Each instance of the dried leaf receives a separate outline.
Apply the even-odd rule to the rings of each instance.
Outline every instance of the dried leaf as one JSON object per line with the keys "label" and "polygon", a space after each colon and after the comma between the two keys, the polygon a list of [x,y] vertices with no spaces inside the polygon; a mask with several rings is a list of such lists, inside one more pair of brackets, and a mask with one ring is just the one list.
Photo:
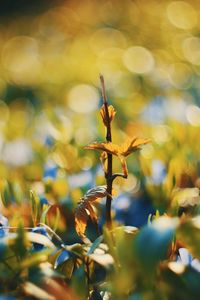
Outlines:
{"label": "dried leaf", "polygon": [[[107,126],[108,124],[106,115],[105,106],[103,105],[100,110],[100,112],[104,125]],[[116,112],[113,106],[111,105],[108,106],[109,120],[111,122],[113,120],[116,113]]]}
{"label": "dried leaf", "polygon": [[82,200],[78,205],[75,212],[75,225],[76,231],[79,236],[83,238],[85,238],[85,232],[87,224],[89,217],[94,221],[96,222],[97,221],[97,217],[90,203],[86,201]]}
{"label": "dried leaf", "polygon": [[88,190],[82,199],[85,201],[87,200],[88,201],[94,201],[98,198],[102,198],[108,195],[108,193],[106,189],[106,186],[98,186],[93,188],[89,190]]}
{"label": "dried leaf", "polygon": [[85,238],[85,232],[88,220],[90,216],[90,218],[93,222],[97,222],[97,217],[95,212],[90,202],[92,202],[98,199],[98,198],[102,198],[106,196],[107,195],[109,195],[106,189],[106,186],[99,186],[91,189],[87,191],[85,195],[81,198],[79,203],[75,211],[75,225],[76,231],[79,236],[83,238]]}

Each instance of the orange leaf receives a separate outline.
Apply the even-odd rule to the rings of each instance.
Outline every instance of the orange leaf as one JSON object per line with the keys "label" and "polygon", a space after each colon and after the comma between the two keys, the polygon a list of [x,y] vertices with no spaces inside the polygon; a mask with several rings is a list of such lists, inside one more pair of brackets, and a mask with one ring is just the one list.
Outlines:
{"label": "orange leaf", "polygon": [[[106,113],[105,108],[105,106],[103,105],[100,110],[100,112],[104,125],[106,126],[108,125]],[[113,106],[111,105],[108,106],[109,120],[111,122],[113,120],[116,113],[116,112]]]}
{"label": "orange leaf", "polygon": [[75,216],[75,227],[76,231],[79,236],[83,237],[86,235],[84,235],[86,228],[88,219],[88,215],[86,210],[84,206],[84,202],[80,202],[77,208],[76,207]]}
{"label": "orange leaf", "polygon": [[117,156],[121,155],[125,157],[129,155],[132,152],[134,152],[140,149],[141,146],[146,144],[150,142],[150,139],[143,139],[135,137],[131,139],[130,139],[119,145],[115,144],[111,142],[96,142],[92,143],[85,147],[85,149],[91,149],[103,151]]}
{"label": "orange leaf", "polygon": [[[150,142],[150,139],[144,139],[135,137],[131,139],[130,138],[128,139],[123,143],[119,145],[115,144],[111,142],[96,142],[92,143],[85,147],[85,149],[89,149],[102,151],[116,156],[120,159],[122,166],[123,172],[126,178],[128,176],[128,172],[126,163],[125,158],[126,157],[133,152],[140,150],[140,147]],[[104,170],[106,169],[105,166],[105,154],[103,154],[101,158],[101,160],[103,163]]]}
{"label": "orange leaf", "polygon": [[90,217],[92,221],[97,222],[97,216],[90,202],[92,202],[98,199],[98,198],[102,198],[106,196],[107,195],[109,195],[106,189],[106,186],[97,186],[87,191],[86,193],[81,199],[75,211],[75,226],[77,234],[83,239],[85,239],[85,232],[87,224],[89,217]]}

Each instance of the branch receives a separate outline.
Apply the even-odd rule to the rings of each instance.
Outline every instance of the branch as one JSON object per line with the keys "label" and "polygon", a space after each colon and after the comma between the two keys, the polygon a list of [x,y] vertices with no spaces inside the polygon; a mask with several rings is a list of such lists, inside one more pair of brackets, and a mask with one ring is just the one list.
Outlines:
{"label": "branch", "polygon": [[[106,221],[107,227],[111,229],[112,228],[111,209],[111,204],[112,198],[110,195],[112,195],[112,181],[113,183],[112,174],[112,154],[107,153],[108,156],[107,171],[105,178],[106,176],[107,191],[109,195],[107,195],[106,202]],[[103,102],[105,110],[106,122],[106,138],[107,142],[112,142],[111,126],[110,121],[109,115],[108,104],[105,87],[105,84],[103,75],[100,75],[100,79],[102,92]]]}
{"label": "branch", "polygon": [[120,177],[127,179],[128,176],[126,174],[120,173],[114,173],[112,176],[112,181],[116,180],[115,179],[115,178]]}

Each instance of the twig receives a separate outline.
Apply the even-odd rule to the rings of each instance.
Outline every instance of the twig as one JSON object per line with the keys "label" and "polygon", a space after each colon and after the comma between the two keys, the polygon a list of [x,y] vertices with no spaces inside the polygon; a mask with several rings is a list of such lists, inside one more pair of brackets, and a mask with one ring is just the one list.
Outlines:
{"label": "twig", "polygon": [[89,258],[87,258],[85,259],[85,263],[86,271],[85,269],[87,284],[88,292],[88,296],[89,298],[90,290],[90,270],[89,266],[90,262],[89,264]]}
{"label": "twig", "polygon": [[115,178],[120,177],[127,179],[127,175],[122,173],[114,173],[112,176],[112,181],[116,180],[115,179]]}
{"label": "twig", "polygon": [[[113,180],[112,176],[112,154],[108,154],[110,153],[107,154],[108,158],[106,177],[107,190],[108,194],[106,200],[106,223],[108,228],[110,229],[112,228],[111,209],[111,205],[112,197],[109,195],[113,195],[112,194],[112,184]],[[103,102],[105,110],[106,124],[106,138],[107,142],[112,142],[111,125],[109,115],[108,105],[105,87],[105,84],[103,75],[100,75],[100,79],[102,91]]]}

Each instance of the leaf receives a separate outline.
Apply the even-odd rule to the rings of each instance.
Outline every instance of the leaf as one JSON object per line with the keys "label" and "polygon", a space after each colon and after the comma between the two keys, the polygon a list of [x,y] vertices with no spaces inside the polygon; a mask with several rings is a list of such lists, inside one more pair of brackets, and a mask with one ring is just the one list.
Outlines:
{"label": "leaf", "polygon": [[85,201],[87,200],[88,201],[94,201],[98,198],[102,198],[108,195],[108,193],[106,187],[107,186],[99,186],[95,187],[87,191],[85,195],[84,195],[82,199]]}
{"label": "leaf", "polygon": [[40,219],[40,223],[46,223],[46,219],[49,211],[51,208],[50,204],[49,206],[45,205],[43,205],[42,212]]}
{"label": "leaf", "polygon": [[173,238],[178,221],[176,218],[161,217],[153,222],[151,225],[143,227],[142,229],[136,237],[134,241],[134,249],[137,259],[143,270],[149,272],[153,272],[154,269],[160,261],[167,258],[168,247],[173,240]]}
{"label": "leaf", "polygon": [[48,237],[42,234],[37,233],[33,232],[29,232],[26,234],[29,241],[33,243],[37,243],[43,245],[43,246],[55,249],[55,247],[53,243],[52,243]]}
{"label": "leaf", "polygon": [[55,297],[48,294],[50,293],[47,292],[43,289],[30,282],[26,282],[23,287],[24,291],[27,295],[32,296],[35,298],[42,300],[55,300]]}
{"label": "leaf", "polygon": [[86,228],[89,217],[94,221],[96,222],[97,221],[97,217],[90,203],[82,200],[78,205],[75,212],[75,228],[77,233],[80,237],[84,238],[86,237],[84,233],[85,233]]}
{"label": "leaf", "polygon": [[92,254],[95,250],[100,244],[103,240],[103,236],[102,235],[100,236],[95,240],[87,253],[87,255],[88,255]]}
{"label": "leaf", "polygon": [[95,212],[90,202],[92,202],[98,199],[98,198],[102,198],[106,196],[107,195],[109,195],[106,189],[106,186],[97,186],[87,191],[85,195],[81,198],[75,211],[75,228],[77,233],[80,237],[85,239],[86,237],[84,233],[85,233],[86,228],[88,219],[90,218],[93,222],[97,222],[97,217]]}
{"label": "leaf", "polygon": [[[62,299],[69,300],[76,300],[80,299],[71,289],[72,288],[68,287],[66,283],[61,281],[61,282],[54,280],[56,279],[48,278],[49,279],[45,281],[45,284],[44,289],[49,293],[47,294],[52,296],[51,297],[55,300],[64,300]],[[80,282],[79,280],[79,286],[78,286],[80,289]],[[84,298],[80,298],[82,299]],[[47,298],[46,300],[48,300]]]}
{"label": "leaf", "polygon": [[8,207],[11,203],[11,194],[10,187],[8,181],[5,180],[3,183],[3,187],[1,191],[0,197],[2,202],[5,207]]}
{"label": "leaf", "polygon": [[178,188],[174,189],[173,194],[172,206],[173,205],[177,205],[181,207],[193,206],[196,205],[200,204],[200,201],[199,188],[195,187],[193,188]]}
{"label": "leaf", "polygon": [[[106,126],[108,125],[105,107],[105,105],[103,105],[100,110],[100,112],[104,125]],[[111,122],[113,120],[116,113],[116,112],[113,106],[111,105],[108,106],[109,120]]]}
{"label": "leaf", "polygon": [[112,154],[118,156],[120,155],[125,157],[129,155],[131,153],[136,151],[140,149],[141,146],[146,144],[150,142],[152,140],[148,139],[143,139],[135,137],[131,139],[129,139],[120,145],[115,144],[111,142],[96,142],[92,143],[85,147],[85,149],[89,149],[96,150],[104,151],[110,154]]}
{"label": "leaf", "polygon": [[68,258],[69,260],[71,256],[70,254],[67,250],[63,250],[57,258],[54,265],[54,268],[56,268],[61,264],[68,260]]}
{"label": "leaf", "polygon": [[29,267],[36,265],[34,266],[41,264],[39,263],[46,262],[48,260],[48,256],[49,256],[51,250],[49,249],[46,250],[41,252],[32,253],[31,256],[27,256],[21,263],[21,267],[24,268],[31,268]]}
{"label": "leaf", "polygon": [[70,279],[71,278],[75,267],[75,263],[74,259],[69,259],[67,260],[58,266],[58,271],[62,273],[62,275],[63,273],[66,279]]}
{"label": "leaf", "polygon": [[[111,142],[96,142],[92,143],[85,147],[85,149],[96,150],[102,151],[116,156],[119,158],[121,163],[124,175],[126,177],[128,176],[128,172],[126,163],[125,158],[126,157],[133,152],[134,152],[140,149],[142,145],[144,145],[150,142],[150,139],[143,139],[135,137],[131,138],[133,139],[128,139],[123,143],[119,145],[115,144]],[[108,169],[105,165],[106,163],[106,159],[105,154],[102,154],[101,159],[103,166],[104,170]]]}
{"label": "leaf", "polygon": [[61,216],[60,212],[59,207],[56,207],[56,214],[54,223],[53,227],[53,231],[56,231],[58,227],[59,221]]}
{"label": "leaf", "polygon": [[200,251],[199,253],[200,245],[200,216],[198,216],[193,219],[192,220],[188,219],[182,221],[182,222],[177,230],[177,239],[180,240],[194,257],[200,259]]}
{"label": "leaf", "polygon": [[94,253],[88,256],[94,261],[106,268],[109,268],[112,264],[113,266],[114,261],[113,257],[109,254],[108,253],[102,254],[98,254]]}
{"label": "leaf", "polygon": [[34,191],[30,190],[31,209],[31,212],[34,225],[36,226],[36,225],[39,221],[41,213],[42,208],[41,205],[40,200],[38,196]]}

